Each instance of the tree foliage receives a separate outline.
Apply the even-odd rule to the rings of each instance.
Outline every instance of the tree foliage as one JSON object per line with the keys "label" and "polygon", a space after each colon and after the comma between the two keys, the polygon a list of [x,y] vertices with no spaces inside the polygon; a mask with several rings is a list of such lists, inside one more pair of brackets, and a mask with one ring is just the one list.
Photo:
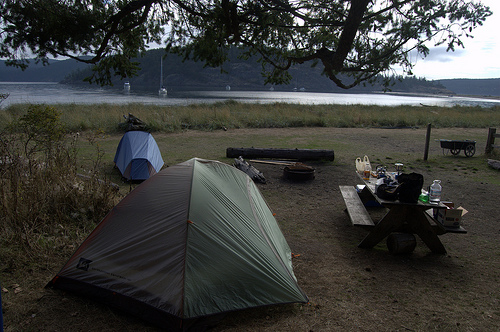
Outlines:
{"label": "tree foliage", "polygon": [[[62,141],[66,132],[60,120],[61,113],[54,108],[49,106],[34,105],[30,105],[25,115],[21,116],[18,122],[11,124],[21,130],[23,136],[25,155],[29,158],[36,154],[41,152],[47,155],[51,155],[54,145]],[[51,158],[47,158],[47,162],[51,162]]]}
{"label": "tree foliage", "polygon": [[288,70],[292,65],[309,62],[313,65],[321,64],[325,74],[340,87],[347,89],[363,82],[371,82],[375,76],[385,73],[397,64],[410,74],[413,65],[408,55],[413,51],[425,57],[429,52],[429,47],[444,44],[451,52],[457,47],[463,47],[463,39],[471,36],[473,29],[482,24],[491,13],[490,9],[479,2],[470,0],[282,0],[33,0],[0,0],[0,33],[1,37],[0,56],[9,58],[10,64],[25,68],[28,64],[25,55],[34,54],[37,61],[46,62],[50,56],[67,56],[95,65],[93,75],[87,80],[108,85],[113,75],[128,77],[137,73],[138,65],[130,60],[145,51],[149,42],[164,44],[167,51],[181,54],[186,58],[203,61],[209,66],[217,67],[228,61],[228,50],[234,46],[245,48],[244,56],[259,55],[263,74],[268,83],[280,84],[290,81]]}

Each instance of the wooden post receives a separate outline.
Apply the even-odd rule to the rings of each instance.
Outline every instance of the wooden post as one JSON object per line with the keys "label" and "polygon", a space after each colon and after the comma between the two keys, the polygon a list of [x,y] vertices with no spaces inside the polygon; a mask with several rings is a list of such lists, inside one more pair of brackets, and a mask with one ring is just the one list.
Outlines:
{"label": "wooden post", "polygon": [[489,155],[492,151],[496,135],[496,128],[489,128],[488,136],[485,150],[485,154]]}
{"label": "wooden post", "polygon": [[428,157],[429,144],[430,140],[431,129],[431,125],[430,122],[427,126],[426,140],[425,143],[424,160],[425,161],[427,161]]}

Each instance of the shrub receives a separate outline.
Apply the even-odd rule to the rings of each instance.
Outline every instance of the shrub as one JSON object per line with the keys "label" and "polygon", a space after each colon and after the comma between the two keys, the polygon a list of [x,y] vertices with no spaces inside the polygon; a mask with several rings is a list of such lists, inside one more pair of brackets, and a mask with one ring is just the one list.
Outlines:
{"label": "shrub", "polygon": [[89,170],[84,170],[84,174],[78,174],[78,151],[75,146],[81,138],[79,134],[67,135],[59,118],[59,114],[54,108],[46,106],[30,106],[25,115],[9,125],[10,130],[0,133],[0,208],[3,212],[0,216],[0,229],[2,245],[33,255],[51,250],[62,240],[72,241],[75,229],[92,228],[110,209],[114,204],[117,193],[114,187],[108,182],[99,179],[100,162],[102,154],[90,135],[87,142],[95,147],[95,160]]}

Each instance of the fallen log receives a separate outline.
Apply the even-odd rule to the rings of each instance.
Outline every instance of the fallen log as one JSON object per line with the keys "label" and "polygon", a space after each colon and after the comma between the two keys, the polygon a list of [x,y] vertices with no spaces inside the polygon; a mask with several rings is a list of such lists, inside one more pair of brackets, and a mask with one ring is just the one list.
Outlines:
{"label": "fallen log", "polygon": [[238,158],[239,156],[250,159],[259,158],[281,159],[304,160],[327,160],[334,161],[334,150],[312,149],[285,149],[263,148],[230,148],[232,147],[226,149],[226,156],[229,158]]}
{"label": "fallen log", "polygon": [[247,162],[240,156],[239,158],[235,158],[234,161],[234,166],[244,172],[251,177],[254,182],[266,183],[266,180],[262,172],[261,172]]}

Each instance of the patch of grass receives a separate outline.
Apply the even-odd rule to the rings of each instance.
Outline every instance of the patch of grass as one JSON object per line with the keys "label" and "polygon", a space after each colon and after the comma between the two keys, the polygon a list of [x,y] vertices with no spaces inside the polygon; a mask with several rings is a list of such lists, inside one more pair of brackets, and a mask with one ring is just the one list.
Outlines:
{"label": "patch of grass", "polygon": [[[108,133],[119,132],[119,123],[123,121],[123,116],[130,113],[144,121],[152,132],[176,132],[188,129],[209,131],[224,128],[232,129],[239,128],[284,128],[307,127],[336,127],[340,128],[355,127],[359,128],[378,127],[423,127],[430,123],[436,128],[452,127],[475,128],[483,128],[500,126],[500,107],[485,108],[460,106],[450,107],[388,106],[366,105],[307,105],[280,103],[268,104],[251,104],[228,101],[212,104],[200,104],[184,106],[170,106],[131,104],[126,105],[96,104],[83,105],[69,104],[53,105],[62,113],[61,120],[70,132],[93,130],[103,130]],[[5,129],[6,124],[25,114],[29,105],[17,104],[8,107],[0,113],[0,130]]]}
{"label": "patch of grass", "polygon": [[[380,303],[380,294],[396,294],[390,291],[409,284],[417,291],[398,297],[398,302],[405,303],[411,298],[416,308],[431,308],[426,312],[436,312],[436,308],[452,308],[447,304],[433,304],[431,299],[425,302],[419,299],[430,293],[436,294],[436,286],[442,278],[442,271],[462,264],[468,292],[477,299],[476,288],[468,283],[475,261],[461,263],[456,256],[463,252],[469,253],[472,246],[490,254],[476,261],[491,262],[491,250],[483,250],[479,231],[470,232],[465,242],[475,244],[460,251],[454,248],[451,256],[437,257],[428,254],[425,245],[419,244],[412,258],[388,257],[385,241],[370,251],[356,249],[359,242],[366,234],[365,230],[350,227],[337,188],[339,184],[355,183],[355,176],[351,170],[354,165],[354,157],[368,153],[373,164],[379,161],[391,166],[397,161],[402,161],[408,169],[426,169],[431,173],[426,183],[435,176],[441,179],[454,167],[458,169],[458,175],[476,168],[479,175],[467,175],[467,181],[472,177],[482,182],[489,177],[498,177],[498,173],[487,168],[481,154],[473,158],[442,156],[440,149],[427,161],[423,161],[420,152],[410,153],[401,150],[377,149],[378,128],[363,136],[365,130],[331,130],[323,128],[287,129],[275,130],[213,130],[160,133],[154,134],[166,163],[172,165],[196,156],[232,163],[225,155],[227,146],[330,148],[335,150],[336,160],[325,167],[318,167],[321,171],[315,181],[307,185],[282,182],[280,166],[266,169],[273,172],[268,184],[261,186],[262,192],[273,209],[291,248],[302,256],[294,261],[294,271],[317,307],[294,305],[282,307],[278,313],[271,307],[237,313],[229,317],[218,330],[252,330],[251,324],[257,322],[254,329],[285,330],[292,324],[309,329],[328,329],[326,324],[314,326],[317,321],[313,314],[331,322],[345,314],[347,306],[354,306],[357,313],[360,302],[376,309],[378,317],[387,313],[388,306],[395,305],[392,299]],[[0,267],[4,284],[8,287],[8,328],[23,329],[64,330],[72,322],[76,326],[98,326],[101,330],[114,329],[147,330],[147,326],[140,322],[131,322],[128,317],[99,304],[68,295],[51,297],[40,292],[44,286],[92,229],[96,223],[79,209],[71,211],[77,219],[46,222],[51,227],[31,235],[31,241],[40,251],[28,256],[11,241],[0,243]],[[96,161],[96,148],[100,154],[100,178],[120,182],[119,172],[113,168],[112,160],[122,132],[89,132],[81,133],[75,144],[78,155],[77,172],[91,169]],[[408,140],[417,142],[421,135],[412,130],[392,131],[383,130],[383,135],[389,137],[384,142],[398,142],[398,131]],[[26,290],[16,295],[11,285],[18,282]],[[449,293],[436,295],[440,300],[456,293],[450,288]],[[133,185],[121,184],[121,192],[132,189]],[[449,236],[445,238],[452,246],[458,238]],[[421,320],[417,317],[411,327],[418,328]],[[316,186],[325,194],[324,198],[315,191]],[[489,236],[484,242],[491,248],[492,242]],[[355,324],[340,328],[347,331]],[[367,275],[365,267],[371,267],[372,271]],[[19,282],[23,278],[28,279],[30,283]],[[327,173],[333,175],[325,181]],[[470,210],[473,214],[469,204],[463,205]],[[462,307],[465,313],[471,308]],[[386,280],[383,285],[376,280]],[[33,322],[27,328],[26,321]],[[420,291],[425,286],[424,296]],[[424,331],[430,326],[421,326]],[[447,167],[438,168],[441,163]]]}

